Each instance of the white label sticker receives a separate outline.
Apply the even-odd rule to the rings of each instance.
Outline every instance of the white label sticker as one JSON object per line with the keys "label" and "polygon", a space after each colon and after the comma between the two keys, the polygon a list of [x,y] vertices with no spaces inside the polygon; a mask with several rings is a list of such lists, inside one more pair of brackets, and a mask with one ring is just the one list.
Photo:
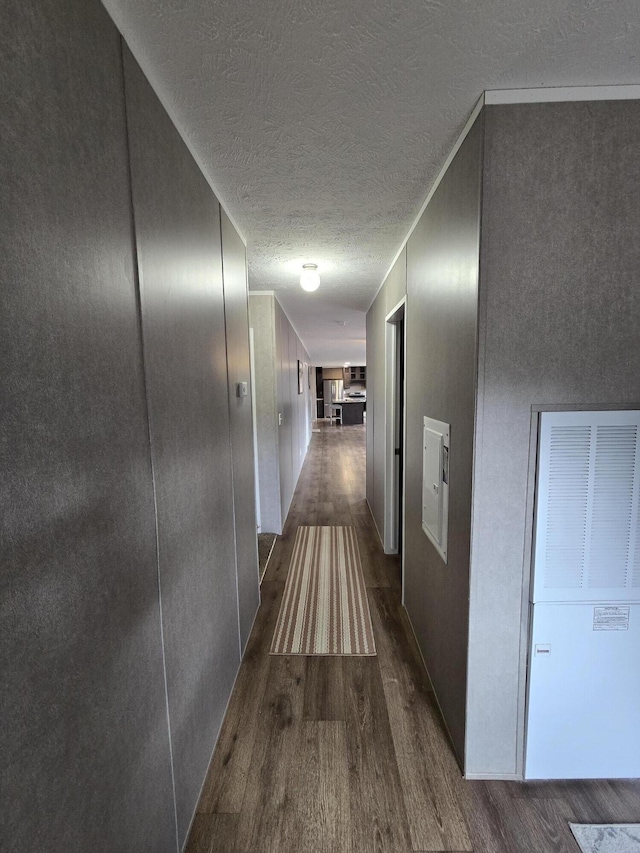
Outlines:
{"label": "white label sticker", "polygon": [[626,631],[629,627],[629,622],[630,606],[599,606],[594,608],[593,625],[593,631]]}

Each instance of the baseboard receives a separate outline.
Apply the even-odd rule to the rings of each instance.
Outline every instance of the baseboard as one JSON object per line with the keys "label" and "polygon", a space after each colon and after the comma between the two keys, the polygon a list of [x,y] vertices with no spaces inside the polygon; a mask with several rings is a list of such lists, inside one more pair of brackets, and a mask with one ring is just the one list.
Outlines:
{"label": "baseboard", "polygon": [[384,553],[384,542],[377,525],[373,511],[369,502],[365,496],[365,501],[369,510],[371,518],[373,522],[374,527],[379,539],[381,545]]}
{"label": "baseboard", "polygon": [[464,762],[456,747],[452,737],[443,712],[428,669],[410,616],[403,602],[402,607],[406,615],[407,621],[411,629],[424,668],[439,712],[453,752],[457,762],[464,776]]}
{"label": "baseboard", "polygon": [[507,781],[524,782],[523,776],[516,774],[511,774],[473,773],[463,773],[465,780],[474,781],[474,780],[481,781]]}
{"label": "baseboard", "polygon": [[207,778],[212,760],[219,740],[222,729],[241,668],[247,646],[255,625],[260,606],[260,591],[259,593],[259,602],[255,612],[251,627],[245,647],[240,658],[237,670],[234,678],[232,687],[227,698],[225,705],[225,709],[221,719],[220,725],[214,741],[207,767],[195,804],[192,816],[184,839],[180,847],[181,852],[185,850],[195,819],[198,813],[197,810]]}
{"label": "baseboard", "polygon": [[[271,557],[276,543],[278,534],[274,534],[274,539],[273,541],[263,569],[259,579],[259,585],[261,585],[264,579],[269,563]],[[255,623],[255,616],[254,621]]]}

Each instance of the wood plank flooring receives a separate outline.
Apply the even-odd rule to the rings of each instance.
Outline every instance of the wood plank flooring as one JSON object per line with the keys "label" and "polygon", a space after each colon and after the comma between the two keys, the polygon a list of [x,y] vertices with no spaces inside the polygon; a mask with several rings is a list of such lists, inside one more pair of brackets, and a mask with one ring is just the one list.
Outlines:
{"label": "wood plank flooring", "polygon": [[[640,781],[533,783],[464,781],[452,752],[400,598],[400,561],[383,554],[365,499],[365,435],[363,426],[333,427],[320,423],[302,472],[283,535],[276,542],[261,589],[262,602],[207,777],[187,847],[189,853],[433,853],[578,853],[567,822],[640,822]],[[282,596],[297,526],[303,524],[352,524],[356,527],[378,654],[370,658],[273,657],[268,652]]]}

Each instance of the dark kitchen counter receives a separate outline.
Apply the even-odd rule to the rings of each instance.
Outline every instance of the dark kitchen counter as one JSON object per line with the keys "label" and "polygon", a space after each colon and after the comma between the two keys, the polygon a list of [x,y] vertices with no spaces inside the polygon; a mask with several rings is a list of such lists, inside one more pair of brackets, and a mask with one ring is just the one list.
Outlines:
{"label": "dark kitchen counter", "polygon": [[364,424],[364,410],[365,400],[344,399],[336,402],[337,404],[342,406],[342,425],[348,425]]}

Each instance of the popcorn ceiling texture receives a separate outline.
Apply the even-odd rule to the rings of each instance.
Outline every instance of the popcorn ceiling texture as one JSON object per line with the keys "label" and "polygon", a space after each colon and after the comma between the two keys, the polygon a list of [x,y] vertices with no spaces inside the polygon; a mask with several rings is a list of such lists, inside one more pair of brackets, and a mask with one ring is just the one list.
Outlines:
{"label": "popcorn ceiling texture", "polygon": [[[251,290],[274,290],[316,363],[337,360],[364,361],[364,314],[445,159],[484,89],[640,83],[640,11],[636,0],[538,0],[457,0],[348,0],[105,0],[108,8],[158,92],[185,133],[225,206],[247,238]],[[315,299],[300,295],[297,276],[305,261],[317,262],[323,281]],[[347,319],[348,327],[339,327],[333,319]],[[321,342],[337,340],[335,348]]]}

